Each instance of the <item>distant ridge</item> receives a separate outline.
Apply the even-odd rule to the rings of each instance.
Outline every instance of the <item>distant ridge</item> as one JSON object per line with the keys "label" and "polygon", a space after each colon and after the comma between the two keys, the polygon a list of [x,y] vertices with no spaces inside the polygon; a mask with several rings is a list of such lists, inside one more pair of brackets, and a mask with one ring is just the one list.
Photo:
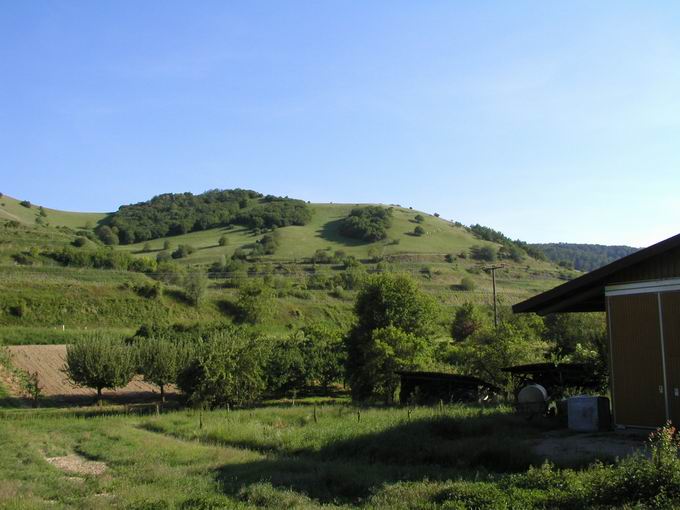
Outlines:
{"label": "distant ridge", "polygon": [[529,245],[543,252],[549,260],[562,266],[572,268],[581,271],[588,272],[603,266],[637,251],[639,248],[621,245],[580,244],[575,243],[536,243]]}

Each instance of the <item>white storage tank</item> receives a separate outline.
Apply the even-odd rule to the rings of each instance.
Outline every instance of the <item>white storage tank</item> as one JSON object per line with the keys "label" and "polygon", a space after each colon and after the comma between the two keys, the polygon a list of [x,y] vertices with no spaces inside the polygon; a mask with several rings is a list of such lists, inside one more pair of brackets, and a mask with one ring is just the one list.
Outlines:
{"label": "white storage tank", "polygon": [[573,431],[584,432],[593,432],[609,430],[611,427],[611,418],[609,402],[608,398],[600,396],[576,396],[567,399],[568,428]]}

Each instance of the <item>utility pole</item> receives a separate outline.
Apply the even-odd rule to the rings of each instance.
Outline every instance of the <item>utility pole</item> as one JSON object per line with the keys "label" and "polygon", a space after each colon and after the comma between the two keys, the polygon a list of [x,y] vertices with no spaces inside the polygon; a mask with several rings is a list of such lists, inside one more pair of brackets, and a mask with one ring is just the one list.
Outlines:
{"label": "utility pole", "polygon": [[484,270],[491,271],[492,276],[493,294],[493,300],[494,322],[494,326],[496,329],[498,325],[497,308],[497,300],[496,285],[495,270],[505,267],[502,265],[493,265],[491,266],[484,267]]}

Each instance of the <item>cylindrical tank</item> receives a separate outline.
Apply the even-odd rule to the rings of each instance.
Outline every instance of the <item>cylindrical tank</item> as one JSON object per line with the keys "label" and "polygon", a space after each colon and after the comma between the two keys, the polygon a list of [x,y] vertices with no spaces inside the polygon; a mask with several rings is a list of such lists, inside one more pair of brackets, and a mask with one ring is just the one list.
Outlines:
{"label": "cylindrical tank", "polygon": [[542,385],[536,384],[532,384],[522,388],[518,394],[517,399],[518,403],[521,404],[546,403],[548,396],[546,389]]}

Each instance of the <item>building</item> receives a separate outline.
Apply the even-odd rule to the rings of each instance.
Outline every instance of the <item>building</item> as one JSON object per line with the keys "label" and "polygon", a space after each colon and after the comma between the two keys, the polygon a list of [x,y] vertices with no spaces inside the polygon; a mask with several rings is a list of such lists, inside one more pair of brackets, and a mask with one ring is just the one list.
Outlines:
{"label": "building", "polygon": [[512,310],[516,313],[534,312],[539,314],[606,311],[610,352],[610,384],[614,422],[619,427],[657,427],[669,420],[680,425],[680,235],[677,235],[515,305]]}

